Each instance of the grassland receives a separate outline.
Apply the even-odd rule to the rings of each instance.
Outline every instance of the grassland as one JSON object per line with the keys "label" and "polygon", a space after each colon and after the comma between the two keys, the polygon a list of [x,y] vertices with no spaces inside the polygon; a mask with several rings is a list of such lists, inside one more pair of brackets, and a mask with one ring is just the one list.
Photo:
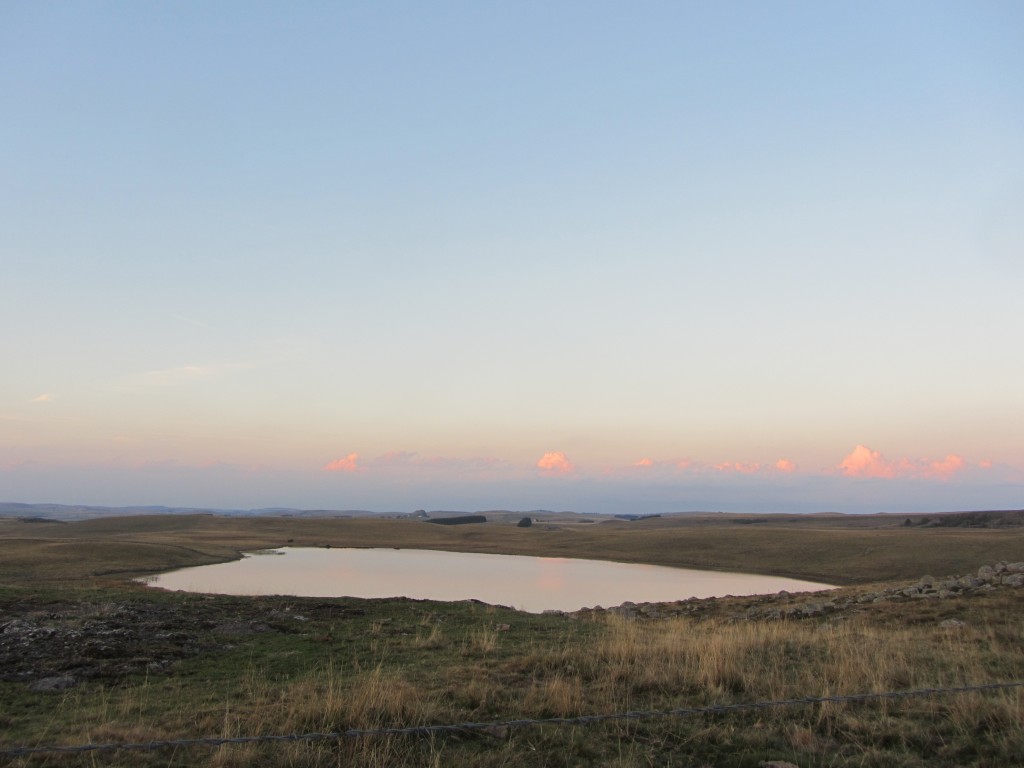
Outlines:
{"label": "grassland", "polygon": [[[127,580],[134,575],[233,558],[239,551],[270,546],[391,546],[584,557],[784,575],[847,585],[837,595],[857,596],[887,582],[972,572],[987,562],[1024,560],[1024,530],[905,527],[903,519],[698,517],[587,524],[555,519],[524,530],[506,522],[445,528],[408,520],[235,519],[200,516],[93,520],[66,524],[0,520],[0,626],[36,631],[37,661],[9,661],[0,682],[0,747],[46,743],[133,742],[182,737],[276,734],[451,722],[538,718],[1024,679],[1024,590],[1004,588],[954,598],[863,604],[831,615],[778,621],[747,618],[747,609],[765,598],[703,601],[687,616],[629,620],[610,613],[579,618],[525,614],[481,604],[386,600],[215,597],[150,591]],[[1018,690],[867,704],[831,704],[688,718],[623,721],[583,727],[536,726],[420,737],[377,737],[343,741],[10,758],[10,765],[315,766],[357,765],[592,766],[673,765],[756,766],[763,760],[788,760],[799,766],[1016,766],[1024,752],[1024,695]],[[32,691],[33,674],[71,674],[77,684],[60,691]]]}
{"label": "grassland", "polygon": [[905,526],[903,516],[759,516],[722,515],[658,517],[632,522],[615,520],[586,524],[556,516],[525,529],[506,522],[461,526],[435,526],[413,519],[345,518],[341,519],[251,518],[196,515],[105,518],[70,523],[34,522],[0,518],[0,584],[91,579],[113,576],[130,576],[233,559],[243,551],[280,546],[404,547],[456,551],[588,558],[786,576],[843,585],[916,578],[925,573],[963,573],[995,560],[1024,560],[1024,527],[1008,529]]}

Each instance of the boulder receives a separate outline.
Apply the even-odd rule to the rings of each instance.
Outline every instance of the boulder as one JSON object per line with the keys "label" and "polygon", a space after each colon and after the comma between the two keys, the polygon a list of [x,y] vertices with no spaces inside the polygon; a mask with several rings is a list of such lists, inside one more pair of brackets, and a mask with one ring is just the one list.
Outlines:
{"label": "boulder", "polygon": [[66,690],[74,686],[77,682],[74,677],[63,675],[43,678],[34,682],[29,685],[29,690],[35,692],[53,692]]}

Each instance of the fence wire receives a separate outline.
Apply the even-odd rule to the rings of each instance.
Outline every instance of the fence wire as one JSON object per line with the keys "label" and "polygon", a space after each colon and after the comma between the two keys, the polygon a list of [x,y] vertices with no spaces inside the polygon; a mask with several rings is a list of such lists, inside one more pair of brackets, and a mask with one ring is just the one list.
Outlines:
{"label": "fence wire", "polygon": [[125,751],[147,751],[156,749],[292,742],[340,741],[350,739],[393,736],[427,736],[446,733],[485,732],[536,726],[583,726],[618,720],[639,720],[725,714],[793,706],[835,703],[860,703],[882,700],[894,700],[1010,689],[1024,687],[1024,680],[952,687],[941,687],[894,691],[808,697],[729,704],[717,704],[660,710],[646,710],[552,718],[527,718],[510,720],[344,730],[335,732],[229,737],[217,737],[158,740],[146,742],[15,747],[0,749],[0,757],[17,757],[48,753],[73,753]]}

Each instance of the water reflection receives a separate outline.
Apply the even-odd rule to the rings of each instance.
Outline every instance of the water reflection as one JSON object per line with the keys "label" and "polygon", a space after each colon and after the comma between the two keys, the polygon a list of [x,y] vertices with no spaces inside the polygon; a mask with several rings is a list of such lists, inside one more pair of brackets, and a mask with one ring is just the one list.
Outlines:
{"label": "water reflection", "polygon": [[241,595],[280,595],[378,598],[399,596],[444,601],[474,599],[535,612],[551,609],[572,610],[599,605],[612,606],[628,601],[639,602],[673,601],[684,598],[775,593],[783,589],[791,592],[829,589],[830,585],[777,577],[704,571],[579,559],[460,553],[426,550],[284,548],[267,552],[276,556],[247,556],[239,561],[180,570],[146,579],[152,586],[172,590]]}

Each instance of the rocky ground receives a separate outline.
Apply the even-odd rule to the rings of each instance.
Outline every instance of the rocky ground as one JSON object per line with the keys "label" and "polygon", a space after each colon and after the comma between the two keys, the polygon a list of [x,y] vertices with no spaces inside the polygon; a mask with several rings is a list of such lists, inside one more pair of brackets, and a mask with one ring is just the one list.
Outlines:
{"label": "rocky ground", "polygon": [[1024,586],[1024,562],[1012,563],[1000,562],[993,566],[984,565],[974,574],[937,578],[926,574],[914,583],[897,584],[874,590],[855,588],[837,589],[822,593],[789,593],[784,591],[764,596],[694,599],[665,603],[624,603],[617,607],[585,609],[567,614],[579,619],[609,613],[631,618],[657,619],[683,615],[693,616],[718,615],[740,620],[771,620],[807,618],[839,614],[870,604],[926,599],[937,600],[962,597],[1003,588],[1016,588]]}
{"label": "rocky ground", "polygon": [[99,603],[60,601],[43,603],[24,598],[0,605],[0,680],[27,683],[32,690],[64,690],[86,680],[121,679],[130,674],[167,672],[177,660],[227,649],[244,638],[261,632],[299,632],[312,615],[328,613],[334,618],[359,616],[361,611],[348,606],[311,601],[303,605],[303,614],[292,610],[293,599],[269,598],[235,599],[229,598],[207,599],[200,597],[186,601],[154,600],[134,596],[127,600]]}

